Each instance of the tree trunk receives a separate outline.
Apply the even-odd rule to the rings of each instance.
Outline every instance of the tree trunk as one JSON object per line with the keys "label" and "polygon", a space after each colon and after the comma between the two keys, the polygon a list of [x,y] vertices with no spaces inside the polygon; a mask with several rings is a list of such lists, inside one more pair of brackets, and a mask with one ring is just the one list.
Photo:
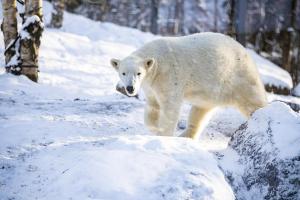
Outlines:
{"label": "tree trunk", "polygon": [[38,79],[38,56],[40,44],[40,39],[42,34],[43,28],[42,15],[42,0],[26,0],[25,5],[25,20],[23,24],[20,36],[21,36],[20,46],[21,58],[22,62],[21,69],[22,69],[21,74],[26,75],[30,79],[36,83]]}
{"label": "tree trunk", "polygon": [[218,32],[218,20],[219,16],[218,11],[218,0],[214,0],[214,32]]}
{"label": "tree trunk", "polygon": [[281,40],[282,56],[282,67],[287,71],[290,73],[291,73],[291,49],[292,43],[291,45],[292,37],[292,31],[286,30],[282,30],[280,36],[281,36]]}
{"label": "tree trunk", "polygon": [[185,31],[183,31],[184,23],[183,25],[184,21],[184,0],[176,0],[175,11],[175,15],[174,20],[175,18],[174,22],[175,20],[174,27],[174,34],[176,35],[181,34]]}
{"label": "tree trunk", "polygon": [[228,35],[234,38],[236,38],[235,21],[235,0],[231,0],[227,3],[229,3],[228,10],[229,21],[227,33]]}
{"label": "tree trunk", "polygon": [[16,11],[17,13],[16,5],[16,1],[14,0],[2,0],[3,17],[3,21],[1,27],[2,32],[3,30],[5,49],[5,60],[6,68],[9,63],[11,59],[16,53],[16,51],[13,44],[15,41],[17,37],[17,20]]}
{"label": "tree trunk", "polygon": [[51,21],[50,23],[50,27],[55,28],[61,28],[63,23],[63,19],[64,5],[64,0],[52,0],[52,4],[54,9],[53,8]]}
{"label": "tree trunk", "polygon": [[277,35],[276,31],[278,26],[278,19],[277,21],[278,16],[276,14],[276,10],[278,5],[275,3],[278,1],[268,0],[267,0],[265,4],[265,14],[264,19],[262,23],[264,24],[262,28],[263,28],[262,33],[263,31],[262,38],[262,47],[261,51],[265,52],[271,55],[274,50],[276,45],[274,41]]}
{"label": "tree trunk", "polygon": [[[282,31],[282,64],[283,68],[287,70],[291,75],[293,82],[294,86],[297,82],[297,70],[295,70],[297,63],[295,63],[295,57],[292,53],[295,49],[296,36],[295,25],[297,13],[296,12],[297,4],[297,0],[292,0],[290,10],[290,26],[286,28],[286,29]],[[294,67],[292,66],[295,65]]]}
{"label": "tree trunk", "polygon": [[158,18],[158,14],[159,0],[151,0],[151,25],[150,29],[152,33],[157,34],[158,32],[158,23],[157,25]]}
{"label": "tree trunk", "polygon": [[244,47],[246,44],[246,23],[247,5],[247,1],[239,1],[235,2],[237,3],[236,23],[237,39]]}
{"label": "tree trunk", "polygon": [[300,83],[300,76],[299,78],[300,74],[300,30],[298,33],[298,51],[296,53],[295,58],[295,62],[293,66],[294,76],[294,86],[298,86],[296,85]]}

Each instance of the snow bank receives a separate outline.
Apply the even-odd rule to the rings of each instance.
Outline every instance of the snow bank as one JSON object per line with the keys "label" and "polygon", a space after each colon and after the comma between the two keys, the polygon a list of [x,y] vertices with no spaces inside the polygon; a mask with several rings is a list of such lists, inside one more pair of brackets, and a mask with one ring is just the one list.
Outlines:
{"label": "snow bank", "polygon": [[274,86],[282,89],[284,88],[288,88],[286,89],[291,90],[293,87],[292,79],[289,73],[283,69],[266,59],[261,56],[260,57],[257,53],[250,49],[247,49],[249,54],[250,54],[256,63],[259,72],[262,80],[265,85]]}
{"label": "snow bank", "polygon": [[248,122],[242,125],[235,133],[229,144],[229,149],[221,153],[225,156],[221,159],[220,163],[237,196],[238,199],[300,199],[300,187],[299,183],[300,177],[300,115],[292,111],[286,104],[279,102],[275,102],[265,107],[256,111]]}
{"label": "snow bank", "polygon": [[300,97],[300,83],[294,88],[293,92],[293,96],[294,95],[298,97]]}
{"label": "snow bank", "polygon": [[35,152],[19,154],[15,159],[2,159],[0,172],[1,188],[0,199],[59,199],[83,199],[146,200],[155,200],[164,199],[168,200],[197,199],[217,199],[221,200],[234,199],[233,193],[213,157],[205,151],[195,142],[188,139],[176,138],[138,136],[125,137],[79,138],[75,140],[47,144]]}

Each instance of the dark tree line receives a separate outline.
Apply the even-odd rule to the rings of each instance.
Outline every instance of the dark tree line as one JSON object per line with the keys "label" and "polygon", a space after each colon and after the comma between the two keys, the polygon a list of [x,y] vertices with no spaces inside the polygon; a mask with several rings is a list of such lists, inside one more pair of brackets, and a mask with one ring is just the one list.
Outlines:
{"label": "dark tree line", "polygon": [[[246,20],[245,39],[248,43],[253,45],[254,49],[275,63],[281,66],[291,74],[294,84],[299,83],[300,54],[299,50],[300,44],[300,0],[279,0],[275,1],[271,0],[255,0],[253,1],[239,1],[242,2],[246,2]],[[237,22],[237,27],[241,26]],[[237,30],[237,36],[239,33]]]}

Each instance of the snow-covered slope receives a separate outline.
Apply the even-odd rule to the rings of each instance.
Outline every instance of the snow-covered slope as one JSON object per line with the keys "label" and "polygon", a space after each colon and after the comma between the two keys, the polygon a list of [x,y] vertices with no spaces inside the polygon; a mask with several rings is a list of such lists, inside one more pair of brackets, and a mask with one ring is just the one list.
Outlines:
{"label": "snow-covered slope", "polygon": [[274,86],[280,88],[286,88],[290,91],[293,87],[292,79],[289,73],[283,69],[266,59],[260,56],[252,50],[248,48],[248,52],[252,57],[255,61],[259,71],[262,80],[265,85]]}
{"label": "snow-covered slope", "polygon": [[217,165],[216,160],[196,143],[186,139],[142,136],[123,137],[116,137],[80,138],[72,140],[43,144],[37,144],[35,151],[18,155],[19,157],[4,161],[0,173],[2,181],[0,199],[12,198],[19,199],[72,199],[76,200],[89,199],[128,200],[138,200],[143,199],[152,200],[165,199],[170,200],[179,199],[234,199],[231,189]]}
{"label": "snow-covered slope", "polygon": [[[40,80],[38,84],[32,82],[23,76],[18,77],[5,73],[3,68],[0,69],[0,199],[130,199],[168,199],[172,200],[191,199],[233,199],[232,191],[212,155],[209,151],[218,151],[226,148],[231,135],[245,120],[235,109],[218,109],[198,142],[182,138],[160,137],[152,136],[143,125],[143,101],[123,96],[115,91],[115,86],[118,81],[117,73],[109,66],[109,58],[114,57],[122,58],[140,46],[156,37],[150,34],[112,24],[95,22],[80,16],[65,13],[64,27],[60,30],[46,29],[43,35],[40,56]],[[177,134],[184,128],[189,106],[183,107]],[[49,20],[51,7],[46,1],[44,5],[46,24]],[[0,39],[0,54],[3,54],[3,39],[1,34]],[[0,65],[4,64],[3,55],[0,59]]]}

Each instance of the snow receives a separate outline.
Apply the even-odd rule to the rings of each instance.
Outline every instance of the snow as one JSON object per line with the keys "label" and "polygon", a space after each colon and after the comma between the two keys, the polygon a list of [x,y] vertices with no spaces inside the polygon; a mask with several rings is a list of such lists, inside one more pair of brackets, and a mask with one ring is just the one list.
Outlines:
{"label": "snow", "polygon": [[288,72],[284,70],[278,66],[264,58],[260,56],[252,50],[248,48],[248,52],[252,57],[255,61],[262,80],[265,85],[275,86],[281,88],[286,88],[290,90],[293,88],[292,78],[291,77]]}
{"label": "snow", "polygon": [[[118,200],[159,199],[225,199],[234,199],[233,193],[223,177],[222,172],[218,169],[216,161],[196,143],[186,139],[143,136],[123,137],[79,138],[59,143],[52,143],[41,149],[28,158],[25,153],[25,161],[12,170],[7,167],[16,164],[12,161],[6,161],[4,165],[7,172],[13,171],[13,175],[6,175],[11,187],[3,187],[1,191],[9,197],[17,191],[16,199],[24,197],[31,199],[70,199],[114,199]],[[186,145],[184,149],[177,149],[181,145]],[[28,174],[24,177],[20,174]]]}
{"label": "snow", "polygon": [[273,144],[276,148],[280,150],[279,157],[280,158],[294,157],[300,153],[299,147],[300,137],[299,132],[300,134],[300,115],[292,110],[285,104],[281,102],[275,102],[262,109],[257,110],[253,115],[251,120],[248,121],[248,129],[250,129],[252,134],[264,134],[265,132],[260,129],[267,129],[269,119],[272,119],[272,124]]}
{"label": "snow", "polygon": [[21,14],[24,14],[25,12],[25,2],[21,0],[19,1],[17,1],[17,12]]}
{"label": "snow", "polygon": [[298,84],[293,90],[293,94],[296,96],[300,97],[300,84]]}
{"label": "snow", "polygon": [[20,32],[19,30],[21,39],[26,39],[24,38],[30,39],[30,35],[27,29],[29,25],[36,23],[43,29],[44,28],[44,24],[41,21],[40,17],[36,15],[32,15],[34,16],[27,17],[22,25]]}
{"label": "snow", "polygon": [[[221,108],[217,110],[198,141],[182,138],[153,136],[145,127],[143,121],[143,112],[144,100],[129,98],[116,92],[115,87],[119,79],[117,74],[109,63],[110,57],[122,58],[146,42],[153,40],[158,36],[136,30],[107,23],[94,22],[81,16],[65,13],[64,26],[60,29],[45,29],[41,42],[39,84],[34,83],[23,76],[6,75],[4,68],[0,69],[0,199],[140,199],[151,200],[168,199],[172,200],[191,199],[234,199],[232,190],[212,153],[226,149],[231,136],[246,120],[237,110],[230,108]],[[289,117],[292,112],[281,106],[278,113],[271,111],[278,106],[272,106],[257,116],[264,116],[266,112],[283,115],[278,121],[293,127],[296,120],[291,117],[283,118],[287,112]],[[269,70],[269,65],[278,71],[279,75],[269,80],[282,84],[287,84],[283,81],[284,73],[258,56],[254,55],[255,60]],[[185,127],[189,104],[182,107],[182,113],[176,134],[180,134]],[[45,24],[49,23],[51,15],[51,4],[44,2]],[[2,34],[0,40],[0,54],[4,54]],[[286,138],[286,143],[296,137],[296,131],[290,133],[291,138]],[[290,146],[284,154],[293,150],[294,146]],[[0,59],[0,64],[4,65],[3,55]],[[278,134],[285,130],[279,127]],[[283,142],[281,147],[285,147]]]}

